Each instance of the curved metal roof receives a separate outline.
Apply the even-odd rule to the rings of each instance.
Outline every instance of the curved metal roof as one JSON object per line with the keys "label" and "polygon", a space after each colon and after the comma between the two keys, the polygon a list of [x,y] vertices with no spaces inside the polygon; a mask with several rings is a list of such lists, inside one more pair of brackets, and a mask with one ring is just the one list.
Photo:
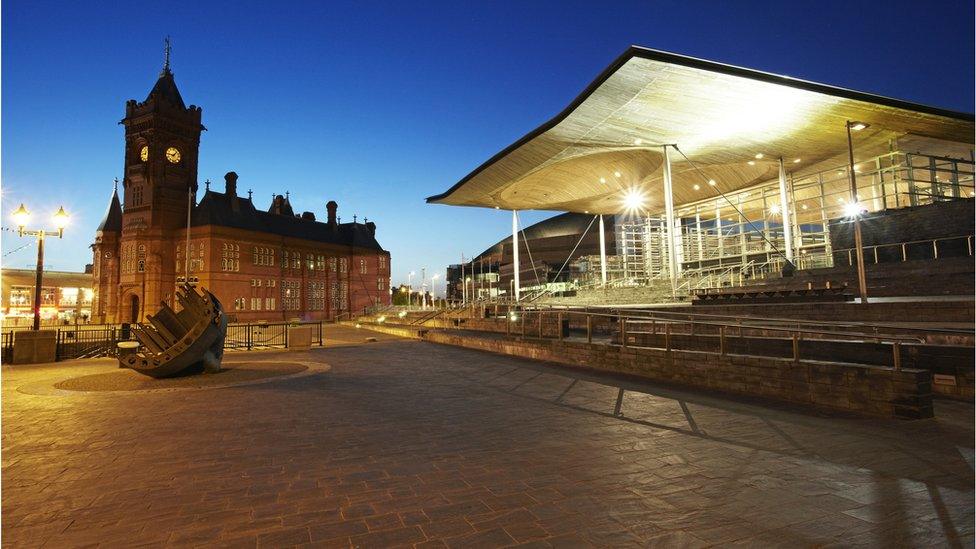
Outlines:
{"label": "curved metal roof", "polygon": [[679,206],[706,198],[706,191],[693,186],[713,178],[722,192],[731,192],[776,178],[778,157],[790,160],[789,170],[801,171],[821,162],[847,153],[846,121],[857,120],[871,125],[857,134],[857,151],[883,151],[890,140],[908,134],[972,144],[974,129],[973,115],[655,50],[633,46],[613,62],[562,112],[487,161],[444,193],[427,198],[428,203],[524,210],[533,209],[599,213],[620,213],[622,196],[630,187],[642,190],[647,210],[663,210],[661,186],[662,144],[675,144],[686,157],[671,151],[675,204]]}

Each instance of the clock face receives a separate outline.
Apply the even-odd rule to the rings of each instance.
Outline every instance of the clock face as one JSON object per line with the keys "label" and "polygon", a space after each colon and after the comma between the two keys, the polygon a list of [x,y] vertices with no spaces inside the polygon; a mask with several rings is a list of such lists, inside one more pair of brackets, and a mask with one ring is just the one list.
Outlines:
{"label": "clock face", "polygon": [[148,160],[149,156],[149,151],[148,146],[143,146],[140,151],[140,159],[144,162]]}
{"label": "clock face", "polygon": [[175,164],[180,162],[181,156],[179,150],[173,147],[171,147],[166,150],[166,157],[169,162]]}

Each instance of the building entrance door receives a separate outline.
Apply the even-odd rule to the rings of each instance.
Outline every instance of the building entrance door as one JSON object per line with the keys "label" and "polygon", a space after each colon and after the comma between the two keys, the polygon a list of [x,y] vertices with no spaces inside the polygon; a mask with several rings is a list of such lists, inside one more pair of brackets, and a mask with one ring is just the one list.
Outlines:
{"label": "building entrance door", "polygon": [[130,299],[130,313],[129,318],[132,323],[139,322],[139,315],[140,311],[139,306],[139,297],[136,295],[132,295]]}

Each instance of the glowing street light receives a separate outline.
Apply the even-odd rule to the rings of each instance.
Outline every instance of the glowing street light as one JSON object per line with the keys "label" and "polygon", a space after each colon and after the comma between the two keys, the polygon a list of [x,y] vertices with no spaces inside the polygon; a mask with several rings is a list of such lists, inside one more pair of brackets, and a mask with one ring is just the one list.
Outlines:
{"label": "glowing street light", "polygon": [[33,236],[37,238],[37,255],[33,309],[33,330],[40,330],[40,315],[41,293],[43,274],[43,264],[44,242],[46,236],[63,238],[64,229],[68,225],[69,217],[62,205],[52,218],[57,231],[51,231],[41,229],[35,230],[27,229],[26,226],[32,216],[23,203],[11,214],[18,227],[18,235],[23,236]]}

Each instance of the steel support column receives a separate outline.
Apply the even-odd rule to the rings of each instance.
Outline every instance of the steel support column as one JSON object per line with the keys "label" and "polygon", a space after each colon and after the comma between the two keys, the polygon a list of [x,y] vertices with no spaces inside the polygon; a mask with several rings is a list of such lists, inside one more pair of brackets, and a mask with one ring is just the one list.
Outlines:
{"label": "steel support column", "polygon": [[520,301],[520,270],[519,253],[518,230],[518,224],[517,211],[512,209],[512,234],[513,256],[513,269],[514,291],[516,301]]}
{"label": "steel support column", "polygon": [[606,253],[605,230],[603,214],[599,215],[599,239],[600,257],[601,277],[602,285],[605,286],[607,282],[607,272]]}
{"label": "steel support column", "polygon": [[675,222],[674,207],[672,188],[672,178],[668,147],[667,145],[663,147],[663,175],[666,221],[665,219],[667,242],[668,240],[668,266],[673,295],[676,291],[677,287],[678,266],[677,263],[678,259],[674,227]]}
{"label": "steel support column", "polygon": [[792,262],[793,260],[793,249],[792,230],[791,213],[789,199],[787,191],[787,183],[785,166],[782,158],[778,160],[779,172],[779,188],[780,208],[782,219],[786,258]]}

